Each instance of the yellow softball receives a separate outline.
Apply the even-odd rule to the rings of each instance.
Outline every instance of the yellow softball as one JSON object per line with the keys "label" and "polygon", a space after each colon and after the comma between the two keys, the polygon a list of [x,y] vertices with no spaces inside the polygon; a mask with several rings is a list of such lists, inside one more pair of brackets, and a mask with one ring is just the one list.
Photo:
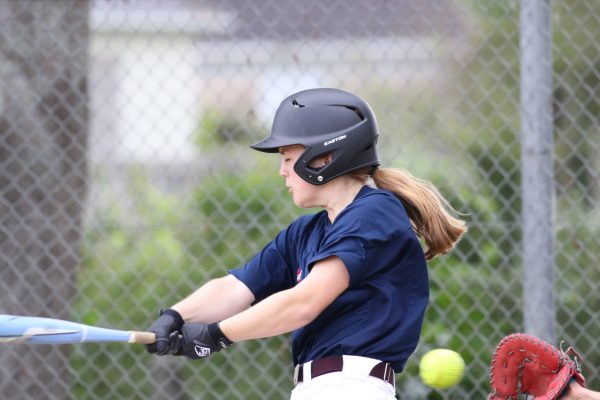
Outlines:
{"label": "yellow softball", "polygon": [[419,365],[419,371],[422,381],[427,385],[437,389],[445,389],[454,385],[460,381],[464,373],[465,364],[463,359],[459,353],[448,349],[435,349],[426,353],[422,358]]}

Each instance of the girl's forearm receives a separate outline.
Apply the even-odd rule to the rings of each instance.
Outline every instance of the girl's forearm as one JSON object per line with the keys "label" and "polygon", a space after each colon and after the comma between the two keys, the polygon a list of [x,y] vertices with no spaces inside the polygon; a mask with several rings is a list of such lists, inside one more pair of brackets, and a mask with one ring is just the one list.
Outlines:
{"label": "girl's forearm", "polygon": [[275,294],[246,310],[220,322],[220,327],[224,334],[232,341],[238,341],[268,337],[290,332],[309,323],[318,315],[318,311],[311,308],[311,303],[304,300],[297,289],[290,289]]}
{"label": "girl's forearm", "polygon": [[245,285],[232,275],[231,275],[209,281],[187,297],[175,304],[171,308],[179,312],[185,321],[194,322],[213,323],[227,318],[248,308],[254,300],[254,296]]}

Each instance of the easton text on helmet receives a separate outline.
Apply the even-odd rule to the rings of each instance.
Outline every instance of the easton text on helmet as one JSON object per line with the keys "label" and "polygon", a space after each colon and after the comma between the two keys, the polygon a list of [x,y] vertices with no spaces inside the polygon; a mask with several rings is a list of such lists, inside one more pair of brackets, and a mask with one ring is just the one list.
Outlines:
{"label": "easton text on helmet", "polygon": [[341,135],[341,136],[334,138],[330,140],[324,142],[323,145],[326,146],[341,140],[346,139],[346,135]]}

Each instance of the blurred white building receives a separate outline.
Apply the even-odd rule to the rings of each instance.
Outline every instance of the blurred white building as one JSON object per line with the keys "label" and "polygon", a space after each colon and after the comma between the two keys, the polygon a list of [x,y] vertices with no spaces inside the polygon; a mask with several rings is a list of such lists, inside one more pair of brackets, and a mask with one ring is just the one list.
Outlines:
{"label": "blurred white building", "polygon": [[267,130],[273,112],[281,100],[291,92],[311,87],[340,85],[348,89],[394,81],[398,86],[428,84],[440,78],[439,62],[450,43],[465,32],[464,11],[451,0],[426,1],[396,0],[325,2],[317,0],[258,2],[238,0],[216,1],[138,1],[93,1],[90,70],[91,117],[90,158],[92,163],[184,163],[201,157],[201,152],[193,143],[195,133],[205,112],[216,109],[238,121],[242,128],[249,118]]}

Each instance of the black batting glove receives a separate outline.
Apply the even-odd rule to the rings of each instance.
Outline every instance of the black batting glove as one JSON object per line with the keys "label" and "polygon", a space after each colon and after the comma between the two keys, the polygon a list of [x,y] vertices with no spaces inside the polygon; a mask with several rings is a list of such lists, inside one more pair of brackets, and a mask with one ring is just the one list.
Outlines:
{"label": "black batting glove", "polygon": [[147,331],[156,333],[156,342],[154,343],[145,345],[147,351],[154,354],[161,355],[169,354],[170,344],[169,346],[170,337],[179,335],[181,328],[184,324],[184,320],[178,312],[172,309],[168,309],[166,310],[161,310],[159,318],[154,321],[147,330]]}
{"label": "black batting glove", "polygon": [[209,324],[199,323],[185,323],[181,329],[181,335],[172,335],[169,344],[169,352],[174,355],[181,356],[185,356],[192,359],[206,358],[215,353],[228,346],[232,343],[223,333],[220,329],[218,323]]}

